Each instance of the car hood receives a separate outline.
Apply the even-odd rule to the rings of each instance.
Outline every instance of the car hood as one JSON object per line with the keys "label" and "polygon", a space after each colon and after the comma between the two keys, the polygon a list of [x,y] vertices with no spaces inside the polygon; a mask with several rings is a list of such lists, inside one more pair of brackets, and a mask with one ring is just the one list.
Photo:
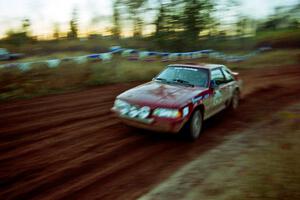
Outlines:
{"label": "car hood", "polygon": [[145,105],[152,107],[170,107],[168,108],[183,106],[192,100],[192,98],[196,96],[200,93],[205,90],[205,88],[197,87],[188,87],[178,84],[166,84],[155,81],[152,81],[136,87],[126,91],[118,96],[117,98],[127,101],[132,104]]}

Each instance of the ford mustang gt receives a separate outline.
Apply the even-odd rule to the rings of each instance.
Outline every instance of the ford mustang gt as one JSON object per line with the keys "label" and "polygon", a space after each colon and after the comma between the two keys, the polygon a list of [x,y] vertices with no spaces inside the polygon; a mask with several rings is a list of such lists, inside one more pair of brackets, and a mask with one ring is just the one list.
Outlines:
{"label": "ford mustang gt", "polygon": [[238,73],[232,71],[224,65],[212,64],[202,64],[198,65],[184,64],[173,64],[168,66],[151,81],[126,91],[116,97],[112,111],[125,123],[131,126],[163,132],[177,133],[181,131],[192,139],[198,138],[201,132],[205,120],[219,112],[225,109],[237,110],[239,103],[241,88],[241,80],[239,80]]}

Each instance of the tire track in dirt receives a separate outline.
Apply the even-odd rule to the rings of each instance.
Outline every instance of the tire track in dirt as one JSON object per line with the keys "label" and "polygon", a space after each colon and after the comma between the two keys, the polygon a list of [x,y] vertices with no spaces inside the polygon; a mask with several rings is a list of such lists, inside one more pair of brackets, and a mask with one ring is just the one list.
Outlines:
{"label": "tire track in dirt", "polygon": [[[83,177],[84,181],[90,180],[90,177],[94,177],[98,178],[104,176],[117,170],[120,170],[128,165],[133,165],[140,160],[129,160],[120,153],[125,149],[127,153],[131,154],[131,156],[141,159],[148,154],[153,154],[152,150],[146,151],[144,148],[144,151],[136,151],[137,148],[144,144],[148,144],[147,148],[151,149],[151,143],[149,147],[149,142],[144,140],[142,137],[134,138],[133,137],[129,139],[124,139],[124,141],[118,141],[115,143],[120,143],[120,145],[115,145],[110,148],[111,144],[104,146],[106,151],[99,154],[88,153],[83,156],[61,163],[61,165],[56,165],[47,169],[48,173],[45,175],[32,180],[28,182],[28,180],[22,184],[18,184],[11,188],[12,189],[7,191],[2,195],[12,194],[13,190],[13,194],[18,198],[25,199],[33,193],[47,189],[52,186],[52,187],[59,183],[61,184],[69,180],[78,179],[78,176]],[[101,166],[102,170],[100,172],[98,169],[99,166],[95,163],[101,163],[105,164]],[[20,192],[16,191],[16,189],[21,187],[27,189]],[[156,152],[162,150],[156,147],[152,149]],[[160,144],[161,148],[166,148],[165,145]],[[86,173],[89,178],[86,178]],[[47,182],[42,181],[47,179]],[[78,172],[81,172],[80,176]],[[34,186],[38,184],[38,187]]]}
{"label": "tire track in dirt", "polygon": [[18,123],[19,125],[18,127],[14,126],[14,123],[8,124],[6,129],[0,128],[0,130],[2,133],[0,139],[4,141],[8,141],[13,140],[16,136],[17,135],[22,137],[26,136],[26,133],[34,133],[37,131],[45,131],[50,128],[57,126],[60,126],[65,124],[72,123],[82,120],[86,119],[90,119],[98,117],[101,118],[108,116],[110,113],[109,109],[99,109],[99,111],[94,109],[95,108],[91,108],[89,109],[85,109],[73,112],[61,114],[61,115],[48,116],[43,118],[43,121],[40,121],[40,118],[34,121],[30,121],[31,123],[22,122]]}
{"label": "tire track in dirt", "polygon": [[[39,134],[40,137],[30,138],[27,140],[16,143],[19,147],[13,149],[15,143],[10,143],[6,146],[2,148],[7,151],[4,156],[0,156],[0,162],[5,162],[7,159],[12,158],[14,159],[19,157],[23,157],[27,154],[31,154],[35,151],[41,151],[43,148],[52,147],[52,146],[57,147],[61,144],[64,144],[64,142],[68,142],[70,139],[75,140],[79,140],[83,139],[87,136],[89,136],[92,134],[98,134],[97,130],[98,131],[110,126],[116,125],[117,123],[116,121],[112,121],[113,117],[108,117],[110,118],[104,120],[94,119],[92,121],[89,119],[71,126],[67,125],[63,127],[56,127],[44,132],[46,134]],[[74,133],[71,135],[67,135],[63,133],[67,130],[67,131],[71,131]],[[82,129],[82,125],[89,128]],[[97,125],[98,122],[101,125]],[[53,136],[57,136],[54,139]]]}
{"label": "tire track in dirt", "polygon": [[47,116],[52,115],[58,115],[71,112],[74,111],[74,108],[77,108],[77,111],[82,110],[93,108],[96,109],[100,108],[105,107],[107,108],[111,102],[111,100],[114,98],[112,97],[104,101],[105,100],[98,102],[91,102],[77,105],[77,104],[70,105],[61,107],[62,106],[51,107],[53,108],[42,109],[38,109],[27,111],[14,112],[13,114],[4,114],[0,117],[0,121],[1,120],[9,119],[9,122],[21,122],[28,121],[31,119],[35,120],[36,119]]}

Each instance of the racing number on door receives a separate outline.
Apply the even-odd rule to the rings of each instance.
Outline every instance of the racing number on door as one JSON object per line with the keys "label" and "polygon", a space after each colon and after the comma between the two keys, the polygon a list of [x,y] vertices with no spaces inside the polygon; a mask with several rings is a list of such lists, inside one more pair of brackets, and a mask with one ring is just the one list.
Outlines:
{"label": "racing number on door", "polygon": [[234,86],[235,82],[234,78],[233,77],[229,71],[224,67],[222,67],[222,71],[225,77],[226,81],[226,95],[225,99],[228,100],[230,100],[232,96],[233,92],[235,88]]}

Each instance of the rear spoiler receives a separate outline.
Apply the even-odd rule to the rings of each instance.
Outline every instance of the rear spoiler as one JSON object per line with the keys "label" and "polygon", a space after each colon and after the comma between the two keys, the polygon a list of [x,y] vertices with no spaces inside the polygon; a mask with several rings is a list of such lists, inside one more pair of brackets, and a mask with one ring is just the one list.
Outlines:
{"label": "rear spoiler", "polygon": [[236,72],[231,71],[231,74],[235,76],[238,76],[239,74],[240,73]]}
{"label": "rear spoiler", "polygon": [[234,72],[230,70],[230,72],[234,77],[236,80],[239,80],[239,73],[238,72]]}

